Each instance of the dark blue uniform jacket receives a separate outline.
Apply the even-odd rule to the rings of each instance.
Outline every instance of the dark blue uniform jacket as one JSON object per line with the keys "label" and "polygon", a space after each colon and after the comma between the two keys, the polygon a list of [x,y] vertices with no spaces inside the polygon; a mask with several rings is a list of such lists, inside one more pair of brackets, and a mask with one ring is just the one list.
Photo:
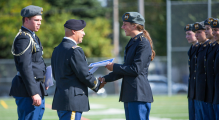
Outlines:
{"label": "dark blue uniform jacket", "polygon": [[205,67],[204,62],[207,59],[204,59],[209,46],[210,46],[209,42],[210,42],[209,40],[207,41],[201,45],[197,53],[196,52],[197,58],[196,63],[197,65],[196,72],[197,70],[196,79],[197,77],[196,82],[196,98],[194,99],[201,101],[205,101],[206,93],[206,82],[207,78],[205,69],[206,65]]}
{"label": "dark blue uniform jacket", "polygon": [[206,94],[206,98],[205,102],[212,103],[213,103],[214,91],[215,77],[214,68],[215,54],[218,47],[219,46],[216,41],[215,42],[211,44],[206,53],[205,58],[206,61],[204,62],[206,67],[205,68],[205,69],[207,76]]}
{"label": "dark blue uniform jacket", "polygon": [[149,41],[143,36],[143,32],[131,39],[125,48],[124,64],[114,64],[113,68],[113,72],[109,73],[108,75],[104,76],[106,82],[110,82],[123,78],[121,90],[120,97],[119,101],[126,102],[140,101],[143,102],[153,102],[153,98],[151,88],[149,84],[147,76],[148,76],[148,69],[151,59],[152,50]]}
{"label": "dark blue uniform jacket", "polygon": [[60,44],[54,49],[52,56],[51,61],[53,76],[56,81],[56,88],[53,101],[52,108],[52,109],[70,111],[87,111],[91,108],[89,107],[88,94],[88,87],[92,88],[96,85],[98,86],[94,90],[96,93],[99,89],[100,81],[96,79],[93,75],[89,73],[88,63],[87,63],[85,55],[82,49],[78,46],[71,40],[67,39],[64,38]]}
{"label": "dark blue uniform jacket", "polygon": [[[45,86],[43,82],[46,66],[42,57],[42,46],[38,37],[36,35],[35,38],[36,45],[35,47],[36,49],[32,51],[32,45],[28,48],[26,52],[20,56],[14,56],[14,59],[17,71],[19,71],[20,75],[16,75],[12,81],[12,85],[9,96],[10,95],[18,97],[29,97],[38,94],[42,96],[48,95],[45,89]],[[14,44],[15,54],[16,54],[20,53],[26,49],[30,41],[30,37],[25,33],[30,33],[26,28],[22,27],[21,28],[23,32],[16,37]]]}
{"label": "dark blue uniform jacket", "polygon": [[[214,86],[214,95],[213,104],[219,104],[219,47],[218,47],[217,48],[215,55],[214,70],[215,79]],[[219,46],[219,42],[216,43],[218,44],[216,45]]]}
{"label": "dark blue uniform jacket", "polygon": [[193,45],[191,46],[188,52],[189,60],[188,59],[189,71],[189,77],[188,92],[188,98],[191,99],[195,99],[195,91],[196,75],[196,62],[195,64],[196,60],[196,53],[199,47],[199,43],[197,43],[197,44],[193,46]]}

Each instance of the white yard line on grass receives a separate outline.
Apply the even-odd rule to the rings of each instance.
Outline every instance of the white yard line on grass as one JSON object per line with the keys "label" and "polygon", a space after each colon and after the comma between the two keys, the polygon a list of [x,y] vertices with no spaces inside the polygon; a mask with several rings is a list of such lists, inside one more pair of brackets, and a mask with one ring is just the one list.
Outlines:
{"label": "white yard line on grass", "polygon": [[[161,118],[153,117],[149,117],[150,120],[172,120],[169,118]],[[112,118],[110,119],[100,119],[103,120],[126,120],[124,119]]]}

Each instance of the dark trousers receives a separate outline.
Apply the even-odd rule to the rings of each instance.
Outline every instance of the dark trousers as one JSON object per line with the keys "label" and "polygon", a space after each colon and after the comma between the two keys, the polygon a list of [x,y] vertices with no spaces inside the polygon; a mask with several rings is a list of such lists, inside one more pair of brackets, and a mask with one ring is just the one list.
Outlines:
{"label": "dark trousers", "polygon": [[82,112],[71,111],[67,111],[57,110],[58,116],[59,116],[59,120],[81,120],[81,118]]}
{"label": "dark trousers", "polygon": [[31,97],[14,97],[15,99],[15,101],[17,105],[18,120],[41,120],[43,116],[45,109],[45,101],[44,97],[41,99],[42,101],[40,106],[36,106],[32,105],[33,103],[33,101]]}
{"label": "dark trousers", "polygon": [[214,113],[215,119],[215,120],[219,120],[219,104],[213,104]]}
{"label": "dark trousers", "polygon": [[215,119],[214,114],[214,112],[213,105],[210,103],[205,102],[196,100],[196,108],[194,109],[197,109],[197,116],[196,120],[214,120]]}
{"label": "dark trousers", "polygon": [[149,116],[151,108],[151,103],[141,102],[124,102],[125,113],[126,119],[127,120],[149,120]]}
{"label": "dark trousers", "polygon": [[189,110],[188,108],[189,112],[189,120],[196,120],[196,119],[195,115],[196,117],[195,112],[195,101],[192,99],[188,99],[188,106]]}

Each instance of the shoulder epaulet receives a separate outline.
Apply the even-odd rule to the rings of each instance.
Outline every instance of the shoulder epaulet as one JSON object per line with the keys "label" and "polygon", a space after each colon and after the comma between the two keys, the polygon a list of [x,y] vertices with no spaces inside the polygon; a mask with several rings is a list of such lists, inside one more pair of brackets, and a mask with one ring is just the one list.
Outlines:
{"label": "shoulder epaulet", "polygon": [[72,47],[74,49],[80,47],[80,48],[82,47],[76,45]]}
{"label": "shoulder epaulet", "polygon": [[142,35],[141,34],[140,38],[142,42],[142,38],[146,38]]}
{"label": "shoulder epaulet", "polygon": [[[35,44],[36,44],[33,39],[31,35],[28,33],[24,31],[21,30],[21,28],[15,37],[12,45],[11,52],[14,56],[20,56],[26,52],[28,48],[32,45],[32,51],[33,53],[34,48],[36,52]],[[22,34],[23,32],[25,35],[26,37],[26,35],[30,37],[30,40],[28,45],[25,50],[24,50],[18,54],[15,54],[14,43],[17,37],[18,36]]]}

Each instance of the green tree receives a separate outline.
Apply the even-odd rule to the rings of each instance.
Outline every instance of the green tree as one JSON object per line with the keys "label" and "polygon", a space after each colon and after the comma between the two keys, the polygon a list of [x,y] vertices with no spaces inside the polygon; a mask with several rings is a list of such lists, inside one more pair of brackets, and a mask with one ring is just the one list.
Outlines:
{"label": "green tree", "polygon": [[[29,5],[35,5],[43,7],[44,10],[42,23],[41,28],[36,34],[38,35],[42,43],[43,47],[44,54],[44,58],[50,58],[52,54],[54,48],[60,43],[64,36],[64,24],[67,20],[72,19],[84,19],[87,23],[85,30],[86,34],[82,43],[78,46],[82,46],[84,50],[87,57],[112,57],[111,50],[112,50],[111,39],[107,36],[109,36],[111,32],[111,28],[110,21],[106,18],[100,15],[100,17],[93,16],[89,16],[82,18],[82,16],[73,15],[72,11],[67,11],[64,6],[59,9],[56,9],[57,6],[52,6],[54,5],[46,1],[40,0],[35,1],[35,0],[30,1],[26,0],[10,0],[6,1],[0,1],[0,17],[1,15],[0,23],[1,27],[0,32],[0,41],[1,39],[0,50],[3,52],[0,52],[0,58],[13,58],[13,57],[10,51],[15,36],[19,30],[22,24],[22,18],[20,14],[21,9]],[[80,6],[81,2],[76,0],[74,1],[78,1],[73,4],[76,6]],[[89,14],[89,7],[85,6],[83,9]],[[95,4],[98,0],[90,0]],[[89,1],[87,3],[91,4]],[[82,4],[85,5],[85,3]],[[100,9],[102,8],[97,8]]]}

